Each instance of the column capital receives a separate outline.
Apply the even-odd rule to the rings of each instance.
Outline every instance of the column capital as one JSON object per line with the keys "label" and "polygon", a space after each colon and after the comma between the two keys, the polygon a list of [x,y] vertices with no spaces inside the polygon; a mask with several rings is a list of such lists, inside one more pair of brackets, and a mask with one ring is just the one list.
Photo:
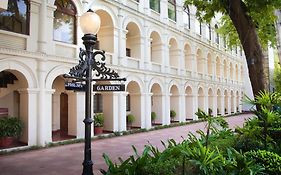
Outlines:
{"label": "column capital", "polygon": [[18,92],[21,94],[38,94],[39,93],[39,89],[34,89],[36,88],[32,89],[34,88],[25,88],[27,89],[22,88],[24,89],[18,89]]}

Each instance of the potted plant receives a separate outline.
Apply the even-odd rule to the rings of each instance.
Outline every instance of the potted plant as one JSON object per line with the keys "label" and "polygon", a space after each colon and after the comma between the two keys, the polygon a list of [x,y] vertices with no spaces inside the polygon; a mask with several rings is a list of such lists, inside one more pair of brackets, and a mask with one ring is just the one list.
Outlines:
{"label": "potted plant", "polygon": [[103,113],[97,113],[96,115],[95,113],[94,120],[94,134],[96,135],[101,134],[103,133],[104,117]]}
{"label": "potted plant", "polygon": [[170,115],[171,121],[175,121],[174,120],[176,116],[176,112],[174,110],[170,110]]}
{"label": "potted plant", "polygon": [[8,147],[12,146],[15,140],[20,136],[21,136],[23,129],[23,124],[18,118],[12,117],[2,117],[4,118],[0,118],[0,147]]}
{"label": "potted plant", "polygon": [[132,125],[132,124],[135,120],[135,116],[132,114],[128,114],[126,117],[127,125],[128,129],[131,129]]}
{"label": "potted plant", "polygon": [[155,112],[151,112],[151,120],[152,124],[155,124],[155,119],[157,118],[157,114]]}

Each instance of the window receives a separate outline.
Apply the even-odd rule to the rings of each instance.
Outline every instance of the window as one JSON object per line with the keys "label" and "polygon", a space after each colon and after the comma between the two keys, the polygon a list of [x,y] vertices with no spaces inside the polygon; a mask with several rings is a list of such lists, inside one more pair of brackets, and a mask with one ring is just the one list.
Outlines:
{"label": "window", "polygon": [[0,29],[17,33],[24,34],[28,35],[29,33],[29,5],[28,0],[9,0],[7,10],[5,11],[0,12]]}
{"label": "window", "polygon": [[56,11],[54,13],[54,40],[72,44],[75,44],[76,42],[76,8],[71,0],[56,0],[55,3],[55,4],[57,7]]}
{"label": "window", "polygon": [[150,9],[151,9],[159,13],[160,13],[160,0],[150,0]]}
{"label": "window", "polygon": [[209,35],[208,39],[211,40],[212,40],[212,31],[211,26],[212,25],[208,24]]}
{"label": "window", "polygon": [[94,113],[99,113],[103,112],[103,99],[101,94],[95,94],[94,97],[94,111],[93,109]]}
{"label": "window", "polygon": [[130,111],[131,110],[130,107],[130,95],[127,95],[126,98],[126,111]]}
{"label": "window", "polygon": [[131,49],[127,48],[126,49],[126,55],[127,57],[131,57]]}
{"label": "window", "polygon": [[215,27],[216,33],[216,43],[219,44],[220,43],[219,39],[220,41],[218,30],[217,32],[218,28],[218,25],[216,23]]}
{"label": "window", "polygon": [[226,38],[227,37],[223,37],[224,48],[227,48],[227,44],[226,41],[227,43]]}
{"label": "window", "polygon": [[199,23],[199,34],[202,35],[202,24],[200,20]]}
{"label": "window", "polygon": [[184,23],[187,27],[189,30],[191,28],[190,21],[190,12],[189,7],[184,7],[184,11],[183,9],[184,15],[184,20],[183,18],[184,22]]}
{"label": "window", "polygon": [[174,0],[168,0],[168,18],[173,20],[176,21],[176,1]]}

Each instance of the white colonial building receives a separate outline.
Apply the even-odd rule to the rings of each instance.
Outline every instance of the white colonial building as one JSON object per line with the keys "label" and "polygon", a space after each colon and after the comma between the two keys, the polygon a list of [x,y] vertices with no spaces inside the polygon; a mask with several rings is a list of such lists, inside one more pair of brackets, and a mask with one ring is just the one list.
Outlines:
{"label": "white colonial building", "polygon": [[0,108],[11,116],[19,117],[24,123],[24,133],[20,140],[28,145],[44,145],[55,140],[54,136],[58,131],[77,138],[84,138],[84,125],[83,121],[85,110],[84,92],[78,92],[65,90],[63,74],[68,73],[70,69],[78,63],[79,48],[83,46],[81,38],[83,34],[79,26],[79,18],[89,7],[101,17],[101,26],[97,35],[99,41],[96,47],[106,52],[106,61],[107,65],[118,72],[121,77],[127,78],[126,85],[126,92],[113,92],[101,93],[93,92],[93,111],[103,113],[105,117],[104,130],[110,132],[126,130],[126,115],[130,113],[135,116],[134,127],[143,128],[152,128],[151,112],[155,112],[157,116],[155,123],[159,125],[170,125],[170,109],[177,113],[175,121],[197,120],[194,114],[199,107],[205,111],[212,109],[214,115],[235,113],[242,110],[241,100],[243,93],[244,58],[240,49],[227,49],[223,39],[215,31],[217,23],[201,24],[195,17],[195,9],[192,7],[183,9],[183,0],[17,0],[8,0],[8,8],[0,13]]}

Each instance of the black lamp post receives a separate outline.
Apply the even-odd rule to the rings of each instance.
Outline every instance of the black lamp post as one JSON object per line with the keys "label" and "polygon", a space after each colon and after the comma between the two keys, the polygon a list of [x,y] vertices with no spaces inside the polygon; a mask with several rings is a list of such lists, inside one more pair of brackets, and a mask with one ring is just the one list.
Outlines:
{"label": "black lamp post", "polygon": [[[64,77],[73,79],[75,83],[72,84],[73,87],[82,86],[85,93],[85,118],[83,121],[85,125],[85,143],[84,152],[83,171],[82,175],[93,175],[93,163],[91,159],[91,125],[93,121],[92,116],[92,106],[91,102],[92,92],[92,81],[109,81],[113,80],[124,81],[127,79],[121,79],[115,71],[110,69],[105,66],[105,58],[104,51],[98,51],[92,52],[97,39],[96,35],[100,27],[100,19],[98,15],[91,10],[89,10],[80,17],[80,24],[84,35],[82,38],[84,46],[85,44],[86,51],[80,48],[79,59],[80,57],[79,64],[72,68],[70,70],[69,74],[65,74]],[[101,61],[96,61],[95,57],[98,55],[102,56],[101,57]],[[93,72],[95,72],[95,79],[93,79]],[[81,82],[79,84],[76,82]]]}

